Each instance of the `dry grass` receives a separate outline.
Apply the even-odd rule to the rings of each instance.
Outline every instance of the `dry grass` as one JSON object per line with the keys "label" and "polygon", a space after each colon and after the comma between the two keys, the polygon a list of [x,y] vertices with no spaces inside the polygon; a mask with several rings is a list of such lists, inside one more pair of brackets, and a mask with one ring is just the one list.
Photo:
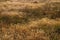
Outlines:
{"label": "dry grass", "polygon": [[[57,12],[53,10],[54,11],[49,11],[48,9],[48,11],[43,9],[44,7],[45,9],[45,7],[50,9],[50,7],[46,7],[48,6],[44,4],[46,3],[41,4],[39,3],[40,4],[36,3],[25,3],[15,2],[11,2],[7,1],[9,2],[0,2],[0,40],[60,40],[60,15],[58,15],[60,11],[57,11]],[[56,18],[51,18],[54,17]]]}
{"label": "dry grass", "polygon": [[[55,37],[56,36],[56,37],[59,37],[58,35],[60,34],[57,34],[57,36],[56,36],[56,33],[58,33],[58,32],[55,33],[55,30],[58,28],[54,29],[56,24],[57,26],[60,25],[60,21],[48,20],[45,18],[40,20],[32,21],[28,23],[28,24],[26,23],[26,24],[22,24],[21,26],[20,24],[15,24],[13,25],[13,24],[7,25],[7,24],[2,24],[1,28],[2,27],[2,32],[1,33],[3,33],[2,35],[3,35],[2,38],[3,40],[15,40],[16,39],[16,40],[50,40],[51,39],[52,40],[52,38],[50,38],[52,34],[52,37]],[[49,34],[50,32],[51,34]],[[5,26],[4,26],[5,25]],[[54,32],[54,33],[53,33]],[[55,36],[54,36],[55,35]],[[54,39],[54,38],[53,38]]]}
{"label": "dry grass", "polygon": [[40,7],[46,3],[36,3],[38,4],[30,3],[26,3],[14,2],[6,1],[8,2],[0,2],[0,10],[6,10],[17,9],[22,9],[26,7],[26,6],[30,8],[35,8]]}

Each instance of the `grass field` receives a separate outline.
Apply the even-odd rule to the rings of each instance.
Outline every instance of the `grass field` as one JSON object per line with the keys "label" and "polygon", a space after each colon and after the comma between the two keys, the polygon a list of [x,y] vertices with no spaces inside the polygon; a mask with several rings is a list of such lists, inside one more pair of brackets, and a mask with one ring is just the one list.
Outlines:
{"label": "grass field", "polygon": [[47,3],[49,4],[45,3],[24,3],[16,2],[12,2],[6,1],[8,2],[0,2],[0,40],[60,40],[60,3],[55,3],[57,2],[51,3]]}

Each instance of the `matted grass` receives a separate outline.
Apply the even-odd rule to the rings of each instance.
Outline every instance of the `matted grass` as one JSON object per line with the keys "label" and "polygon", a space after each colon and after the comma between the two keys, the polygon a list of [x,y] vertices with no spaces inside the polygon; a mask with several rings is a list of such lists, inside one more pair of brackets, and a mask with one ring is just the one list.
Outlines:
{"label": "matted grass", "polygon": [[[16,2],[12,2],[6,1],[8,2],[0,2],[0,40],[60,40],[60,14],[59,16],[60,11],[58,11],[56,12],[55,10],[51,11],[50,9],[52,8],[48,6],[44,3],[40,4],[42,3],[24,3]],[[52,10],[54,8],[53,6]]]}

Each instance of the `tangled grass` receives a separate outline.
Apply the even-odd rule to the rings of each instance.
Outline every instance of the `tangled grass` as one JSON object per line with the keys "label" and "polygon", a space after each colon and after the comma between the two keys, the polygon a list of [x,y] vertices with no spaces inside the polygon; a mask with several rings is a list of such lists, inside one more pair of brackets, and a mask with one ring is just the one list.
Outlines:
{"label": "tangled grass", "polygon": [[[27,3],[23,4],[25,3],[13,2],[1,2],[0,7],[0,40],[60,40],[60,15],[58,14],[60,14],[60,9],[58,9],[55,10],[56,7],[59,8],[60,8],[60,7],[56,6],[52,7],[51,6],[50,4],[48,7],[48,4],[39,4],[41,3],[37,4],[31,3],[33,4],[29,3]],[[57,3],[56,5],[58,5]],[[58,10],[59,10],[58,12],[57,10]]]}

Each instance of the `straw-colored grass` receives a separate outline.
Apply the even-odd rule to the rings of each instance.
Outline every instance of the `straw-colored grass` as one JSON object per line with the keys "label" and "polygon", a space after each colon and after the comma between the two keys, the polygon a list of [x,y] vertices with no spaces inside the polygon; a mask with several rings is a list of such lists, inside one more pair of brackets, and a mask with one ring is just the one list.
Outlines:
{"label": "straw-colored grass", "polygon": [[[59,13],[60,11],[58,11],[56,12],[55,10],[51,11],[50,9],[52,8],[48,6],[44,3],[24,3],[16,2],[12,2],[6,1],[8,2],[0,2],[0,40],[60,40],[60,17]],[[50,10],[45,9],[47,8]],[[53,6],[52,10],[54,8]]]}

